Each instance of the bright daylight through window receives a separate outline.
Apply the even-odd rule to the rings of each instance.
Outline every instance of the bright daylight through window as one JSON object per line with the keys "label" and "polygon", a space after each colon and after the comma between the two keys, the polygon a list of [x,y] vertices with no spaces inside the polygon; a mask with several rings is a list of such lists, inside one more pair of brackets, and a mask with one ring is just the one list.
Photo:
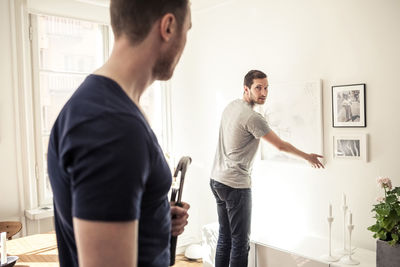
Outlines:
{"label": "bright daylight through window", "polygon": [[[48,178],[46,163],[48,142],[51,128],[58,114],[63,106],[85,78],[104,63],[111,49],[109,45],[112,41],[109,27],[101,24],[68,18],[40,15],[31,15],[32,45],[32,53],[34,100],[36,167],[35,171],[38,183],[39,206],[52,203],[52,194]],[[166,144],[165,109],[165,94],[161,89],[162,83],[156,82],[142,97],[141,103],[161,145]]]}

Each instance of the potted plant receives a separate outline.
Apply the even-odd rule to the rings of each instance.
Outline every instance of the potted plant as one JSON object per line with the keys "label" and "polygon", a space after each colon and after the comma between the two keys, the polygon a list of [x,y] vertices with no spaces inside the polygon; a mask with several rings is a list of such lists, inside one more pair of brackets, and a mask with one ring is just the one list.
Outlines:
{"label": "potted plant", "polygon": [[400,197],[400,187],[392,188],[392,184],[390,179],[386,177],[380,177],[377,181],[379,186],[384,190],[385,196],[377,198],[377,204],[375,204],[372,210],[375,214],[376,223],[367,229],[374,232],[373,238],[377,238],[377,267],[400,267]]}

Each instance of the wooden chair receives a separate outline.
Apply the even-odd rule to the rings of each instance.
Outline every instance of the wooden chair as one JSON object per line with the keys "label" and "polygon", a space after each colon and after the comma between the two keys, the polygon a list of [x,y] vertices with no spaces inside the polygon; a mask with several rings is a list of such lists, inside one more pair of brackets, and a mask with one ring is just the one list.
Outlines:
{"label": "wooden chair", "polygon": [[14,221],[6,221],[4,222],[0,222],[0,232],[6,232],[6,235],[8,240],[11,240],[14,235],[18,233],[22,229],[22,225],[20,222]]}

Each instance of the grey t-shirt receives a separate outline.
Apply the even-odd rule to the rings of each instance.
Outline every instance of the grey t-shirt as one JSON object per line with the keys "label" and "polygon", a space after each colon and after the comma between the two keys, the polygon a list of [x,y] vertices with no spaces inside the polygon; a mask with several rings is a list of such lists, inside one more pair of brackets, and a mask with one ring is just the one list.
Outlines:
{"label": "grey t-shirt", "polygon": [[219,182],[234,188],[251,188],[251,171],[254,159],[261,137],[268,133],[271,129],[263,116],[253,110],[250,104],[240,98],[231,102],[225,109],[222,115],[219,134],[219,138],[214,161],[211,178]]}

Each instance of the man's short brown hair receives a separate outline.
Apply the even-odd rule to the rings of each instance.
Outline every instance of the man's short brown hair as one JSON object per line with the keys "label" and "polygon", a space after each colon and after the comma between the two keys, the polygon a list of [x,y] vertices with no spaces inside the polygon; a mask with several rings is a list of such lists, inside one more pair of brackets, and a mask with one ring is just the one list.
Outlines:
{"label": "man's short brown hair", "polygon": [[244,80],[244,86],[248,86],[246,87],[251,88],[252,83],[253,85],[253,80],[256,79],[262,79],[267,78],[267,76],[264,72],[257,70],[251,70],[245,75]]}
{"label": "man's short brown hair", "polygon": [[164,15],[171,12],[176,18],[179,30],[181,30],[188,10],[188,0],[111,0],[110,7],[110,13],[112,29],[116,38],[120,37],[123,34],[127,35],[130,41],[133,45],[138,44],[146,38],[153,24]]}

